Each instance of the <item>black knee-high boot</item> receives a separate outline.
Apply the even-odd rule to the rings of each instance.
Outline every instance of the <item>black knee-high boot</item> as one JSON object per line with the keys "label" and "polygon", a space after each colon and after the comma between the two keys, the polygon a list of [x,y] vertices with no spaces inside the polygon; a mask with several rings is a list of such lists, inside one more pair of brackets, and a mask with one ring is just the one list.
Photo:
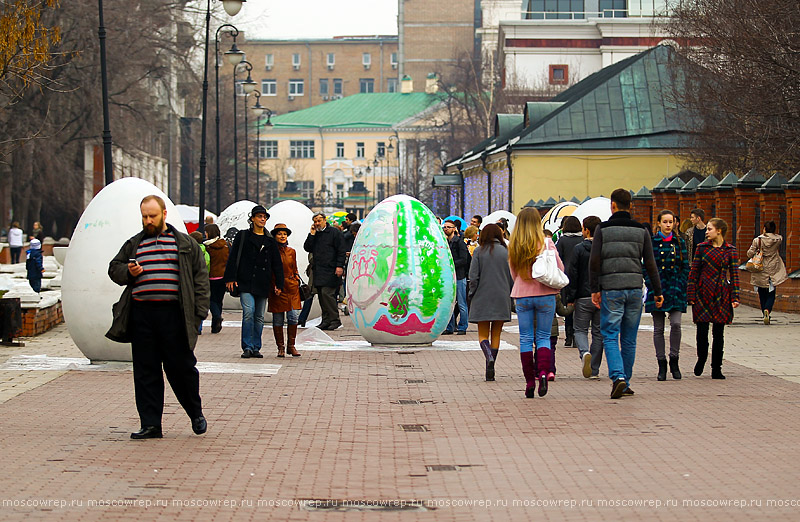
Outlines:
{"label": "black knee-high boot", "polygon": [[724,324],[715,324],[713,326],[713,337],[711,358],[712,378],[715,379],[725,379],[725,376],[722,374],[721,370],[724,348]]}
{"label": "black knee-high boot", "polygon": [[709,346],[708,337],[709,323],[703,323],[701,322],[697,324],[696,340],[698,360],[694,369],[694,374],[698,376],[702,375],[708,356],[708,350]]}

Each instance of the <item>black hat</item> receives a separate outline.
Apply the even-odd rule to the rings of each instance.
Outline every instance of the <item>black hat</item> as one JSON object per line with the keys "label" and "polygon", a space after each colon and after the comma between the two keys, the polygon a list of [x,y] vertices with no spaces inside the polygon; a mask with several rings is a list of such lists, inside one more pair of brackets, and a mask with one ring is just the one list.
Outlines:
{"label": "black hat", "polygon": [[277,232],[282,231],[286,232],[288,237],[292,233],[290,229],[288,229],[286,225],[282,223],[277,223],[273,229],[270,233],[273,237],[274,237]]}
{"label": "black hat", "polygon": [[266,209],[261,205],[257,205],[252,208],[249,218],[250,217],[251,218],[260,213],[266,214],[265,215],[268,220],[270,216]]}

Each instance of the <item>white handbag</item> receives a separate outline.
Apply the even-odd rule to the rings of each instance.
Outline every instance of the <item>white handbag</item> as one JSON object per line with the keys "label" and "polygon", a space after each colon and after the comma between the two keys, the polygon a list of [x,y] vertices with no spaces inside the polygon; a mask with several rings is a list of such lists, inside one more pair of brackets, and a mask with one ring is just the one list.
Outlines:
{"label": "white handbag", "polygon": [[532,278],[549,287],[559,290],[569,284],[569,277],[558,267],[557,256],[557,251],[547,248],[543,252],[538,255],[532,267]]}

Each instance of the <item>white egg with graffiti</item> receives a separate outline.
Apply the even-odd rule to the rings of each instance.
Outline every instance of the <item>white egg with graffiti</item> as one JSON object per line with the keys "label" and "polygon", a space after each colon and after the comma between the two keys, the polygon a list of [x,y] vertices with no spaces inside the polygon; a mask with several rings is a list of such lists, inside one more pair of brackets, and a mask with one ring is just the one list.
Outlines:
{"label": "white egg with graffiti", "polygon": [[347,272],[348,309],[352,320],[361,335],[373,345],[399,345],[430,344],[444,331],[452,314],[456,292],[455,269],[447,240],[434,214],[420,201],[405,195],[396,195],[383,200],[366,217],[352,247]]}

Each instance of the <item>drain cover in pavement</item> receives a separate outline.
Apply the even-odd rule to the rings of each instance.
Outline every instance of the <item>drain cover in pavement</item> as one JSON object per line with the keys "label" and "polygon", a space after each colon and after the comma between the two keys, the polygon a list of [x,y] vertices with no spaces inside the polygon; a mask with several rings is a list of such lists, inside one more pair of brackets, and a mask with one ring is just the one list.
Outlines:
{"label": "drain cover in pavement", "polygon": [[426,507],[425,502],[420,500],[379,499],[371,500],[324,499],[301,500],[301,508],[307,511],[335,511],[339,512],[346,511],[433,511],[435,508]]}
{"label": "drain cover in pavement", "polygon": [[423,379],[406,379],[405,382],[407,384],[418,384],[425,383],[427,382]]}
{"label": "drain cover in pavement", "polygon": [[430,431],[426,425],[420,424],[401,424],[401,429],[406,432],[425,432]]}

